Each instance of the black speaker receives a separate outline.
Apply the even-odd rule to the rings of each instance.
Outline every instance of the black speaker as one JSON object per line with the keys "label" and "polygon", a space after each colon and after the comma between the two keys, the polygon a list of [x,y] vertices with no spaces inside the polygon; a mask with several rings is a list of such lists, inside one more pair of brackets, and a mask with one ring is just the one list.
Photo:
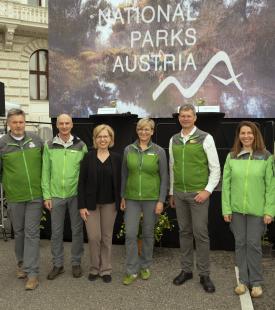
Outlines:
{"label": "black speaker", "polygon": [[4,83],[0,82],[0,116],[5,116],[5,96],[4,87]]}

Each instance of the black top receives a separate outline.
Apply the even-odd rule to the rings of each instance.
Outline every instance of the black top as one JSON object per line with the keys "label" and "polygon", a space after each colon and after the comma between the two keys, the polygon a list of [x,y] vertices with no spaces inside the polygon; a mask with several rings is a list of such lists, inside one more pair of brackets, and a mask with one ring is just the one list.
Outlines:
{"label": "black top", "polygon": [[[97,201],[97,183],[101,181],[98,180],[97,165],[98,160],[97,155],[97,151],[93,149],[85,155],[80,165],[80,170],[78,186],[78,208],[81,209],[86,208],[89,210],[95,210]],[[121,176],[121,156],[118,154],[111,151],[109,158],[111,163],[113,192],[114,197],[113,201],[115,201],[117,210],[119,210],[120,198]]]}
{"label": "black top", "polygon": [[103,162],[102,162],[97,157],[97,184],[96,197],[96,201],[98,204],[102,204],[113,203],[115,199],[114,198],[114,192],[113,179],[112,166],[110,156]]}

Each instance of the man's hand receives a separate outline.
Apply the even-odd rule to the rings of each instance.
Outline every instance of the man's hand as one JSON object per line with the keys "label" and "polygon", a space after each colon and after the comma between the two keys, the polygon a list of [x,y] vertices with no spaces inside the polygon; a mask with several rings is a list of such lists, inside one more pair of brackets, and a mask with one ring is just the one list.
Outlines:
{"label": "man's hand", "polygon": [[163,203],[161,202],[157,202],[155,209],[155,214],[158,215],[162,213],[163,209]]}
{"label": "man's hand", "polygon": [[121,211],[124,211],[126,208],[126,203],[124,198],[121,199],[120,207]]}
{"label": "man's hand", "polygon": [[86,222],[87,222],[87,218],[90,214],[90,213],[87,208],[82,208],[84,209],[80,209],[80,215],[82,219]]}
{"label": "man's hand", "polygon": [[169,203],[171,208],[175,208],[176,207],[175,204],[174,196],[172,195],[170,195],[169,199]]}
{"label": "man's hand", "polygon": [[210,192],[206,191],[208,190],[204,190],[199,192],[198,193],[194,198],[194,200],[198,203],[202,203],[208,199],[210,195]]}
{"label": "man's hand", "polygon": [[51,211],[52,207],[52,200],[51,199],[48,199],[44,200],[44,207],[50,211]]}
{"label": "man's hand", "polygon": [[232,215],[230,214],[228,215],[224,215],[224,221],[227,222],[231,222],[232,220]]}
{"label": "man's hand", "polygon": [[264,215],[264,223],[266,224],[270,224],[271,223],[273,219],[272,216],[268,215]]}

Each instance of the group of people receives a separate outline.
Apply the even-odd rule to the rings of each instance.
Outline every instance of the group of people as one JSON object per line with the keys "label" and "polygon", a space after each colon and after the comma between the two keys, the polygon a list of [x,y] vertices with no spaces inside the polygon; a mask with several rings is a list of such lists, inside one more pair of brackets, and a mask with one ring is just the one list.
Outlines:
{"label": "group of people", "polygon": [[[17,278],[27,278],[25,289],[32,290],[38,286],[39,250],[39,227],[42,208],[42,201],[51,214],[51,247],[53,259],[53,267],[47,277],[51,281],[64,272],[63,233],[66,208],[70,215],[72,234],[71,256],[72,272],[74,277],[82,277],[81,260],[83,249],[83,221],[85,224],[89,241],[90,261],[89,280],[94,281],[100,278],[106,283],[112,282],[111,250],[114,222],[119,209],[124,212],[126,257],[126,271],[122,284],[129,285],[139,278],[146,280],[151,276],[150,267],[152,263],[154,242],[154,229],[158,215],[162,213],[168,190],[168,173],[166,153],[163,148],[151,141],[154,130],[154,121],[148,118],[140,119],[136,125],[137,140],[125,148],[123,157],[109,149],[114,145],[114,131],[109,125],[101,124],[93,129],[93,149],[88,152],[85,144],[77,137],[71,134],[73,123],[71,117],[66,114],[59,115],[57,119],[58,135],[44,145],[38,137],[25,132],[25,115],[22,110],[9,110],[7,119],[10,131],[0,139],[0,148],[2,179],[15,238],[15,251],[17,262]],[[228,155],[224,168],[222,191],[222,213],[226,222],[230,222],[230,226],[235,238],[236,263],[239,269],[239,283],[235,289],[236,294],[243,294],[250,288],[252,297],[262,296],[261,240],[266,224],[270,223],[275,215],[274,174],[274,157],[266,150],[260,131],[254,123],[246,121],[240,123],[236,131],[235,141],[232,150]],[[215,292],[215,286],[210,276],[208,220],[209,197],[219,182],[220,178],[220,164],[213,136],[195,127],[196,113],[194,105],[186,104],[180,108],[178,117],[182,130],[170,139],[169,148],[170,206],[176,209],[181,251],[181,271],[173,280],[173,285],[180,285],[193,278],[194,260],[194,239],[196,251],[196,263],[201,284],[204,290],[209,293]],[[142,252],[138,255],[137,239],[141,213],[143,217],[142,224]]]}

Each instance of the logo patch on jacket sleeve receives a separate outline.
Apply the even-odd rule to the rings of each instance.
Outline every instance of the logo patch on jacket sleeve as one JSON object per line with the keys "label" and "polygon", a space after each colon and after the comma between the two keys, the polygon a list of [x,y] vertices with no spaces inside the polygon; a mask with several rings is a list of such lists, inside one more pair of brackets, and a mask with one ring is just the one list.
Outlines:
{"label": "logo patch on jacket sleeve", "polygon": [[31,148],[34,148],[36,145],[31,141],[29,144],[30,149]]}

